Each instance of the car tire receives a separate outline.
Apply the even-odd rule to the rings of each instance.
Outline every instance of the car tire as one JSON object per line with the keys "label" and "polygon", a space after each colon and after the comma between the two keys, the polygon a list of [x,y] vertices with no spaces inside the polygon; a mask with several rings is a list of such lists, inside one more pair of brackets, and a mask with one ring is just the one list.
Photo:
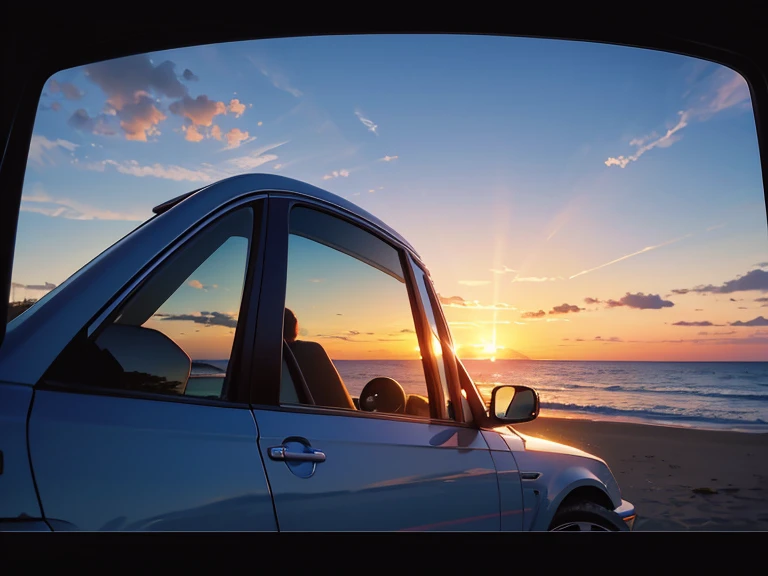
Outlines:
{"label": "car tire", "polygon": [[569,505],[558,511],[549,526],[549,531],[629,531],[629,527],[617,513],[590,502],[581,502],[576,504]]}

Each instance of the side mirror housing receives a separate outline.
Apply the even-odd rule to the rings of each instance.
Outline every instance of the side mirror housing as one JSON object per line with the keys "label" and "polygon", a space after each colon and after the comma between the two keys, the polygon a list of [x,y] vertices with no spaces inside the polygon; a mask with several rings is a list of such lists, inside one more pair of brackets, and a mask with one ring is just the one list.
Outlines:
{"label": "side mirror housing", "polygon": [[110,363],[115,369],[114,377],[119,381],[112,383],[113,387],[147,392],[180,395],[184,395],[191,370],[191,360],[180,347],[163,333],[147,328],[129,325],[113,324],[103,330],[96,340],[96,346],[100,349],[104,361]]}
{"label": "side mirror housing", "polygon": [[534,420],[539,415],[540,405],[538,393],[532,388],[521,385],[504,385],[493,388],[490,405],[490,418],[503,424],[509,424],[522,423]]}

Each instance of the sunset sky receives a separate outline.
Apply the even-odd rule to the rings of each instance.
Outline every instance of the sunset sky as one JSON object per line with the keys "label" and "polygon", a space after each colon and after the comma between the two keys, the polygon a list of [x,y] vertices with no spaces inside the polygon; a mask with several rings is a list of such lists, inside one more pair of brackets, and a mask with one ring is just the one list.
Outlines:
{"label": "sunset sky", "polygon": [[[177,195],[242,171],[278,173],[314,184],[346,198],[387,222],[413,244],[429,267],[462,357],[609,360],[768,360],[768,229],[754,118],[746,82],[730,69],[679,55],[599,44],[476,36],[355,36],[269,40],[182,49],[112,61],[60,72],[49,81],[41,98],[25,180],[13,276],[15,299],[42,295],[35,287],[58,283],[151,215],[151,207]],[[398,329],[370,317],[371,330],[356,324],[312,325],[307,337],[320,335],[343,357],[358,349],[360,357],[412,357],[414,338],[385,345],[378,337]],[[215,310],[236,314],[237,300],[211,272],[190,278],[178,295],[178,315]],[[217,349],[231,345],[231,317],[198,333],[217,333]],[[377,333],[377,346],[359,346],[351,341],[362,332]],[[200,322],[177,320],[175,331],[196,334]],[[240,263],[225,272],[242,282]],[[307,289],[320,290],[323,282],[306,282]],[[400,322],[384,308],[376,313]],[[302,277],[319,279],[307,269]]]}

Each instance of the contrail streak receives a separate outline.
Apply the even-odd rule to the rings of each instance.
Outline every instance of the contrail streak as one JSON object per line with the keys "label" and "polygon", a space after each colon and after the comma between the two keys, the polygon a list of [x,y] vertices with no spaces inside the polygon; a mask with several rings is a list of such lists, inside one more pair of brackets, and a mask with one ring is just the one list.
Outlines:
{"label": "contrail streak", "polygon": [[661,247],[669,245],[692,236],[692,234],[689,234],[682,237],[678,238],[656,245],[646,247],[638,251],[621,257],[593,268],[582,271],[569,277],[569,279],[573,279],[577,277],[600,269],[638,255],[647,252],[654,250]]}

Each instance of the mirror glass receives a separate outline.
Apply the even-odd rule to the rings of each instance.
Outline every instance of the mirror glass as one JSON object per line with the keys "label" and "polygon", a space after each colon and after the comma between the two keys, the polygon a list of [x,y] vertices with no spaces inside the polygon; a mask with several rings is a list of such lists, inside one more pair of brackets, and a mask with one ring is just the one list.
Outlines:
{"label": "mirror glass", "polygon": [[536,410],[536,398],[534,390],[523,386],[500,386],[495,391],[494,400],[492,410],[497,419],[512,421],[525,421],[533,418]]}
{"label": "mirror glass", "polygon": [[505,419],[508,409],[509,409],[516,394],[515,388],[511,386],[502,386],[497,389],[494,399],[493,411],[496,417],[500,419]]}

